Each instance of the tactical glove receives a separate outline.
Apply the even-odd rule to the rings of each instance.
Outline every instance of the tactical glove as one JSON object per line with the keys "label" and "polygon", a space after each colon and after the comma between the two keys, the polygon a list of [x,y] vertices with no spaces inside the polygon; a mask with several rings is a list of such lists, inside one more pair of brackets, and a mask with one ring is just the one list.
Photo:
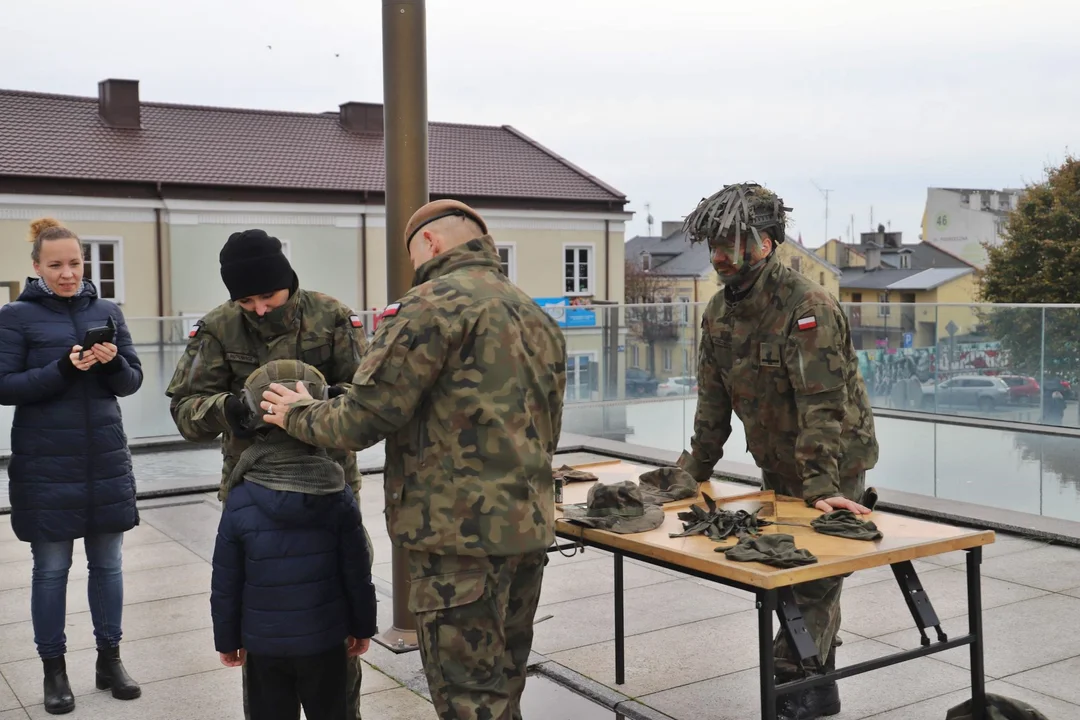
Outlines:
{"label": "tactical glove", "polygon": [[231,432],[236,438],[245,439],[254,437],[256,431],[251,427],[255,416],[243,400],[234,395],[229,395],[225,401],[223,414]]}
{"label": "tactical glove", "polygon": [[327,400],[333,399],[339,396],[346,394],[346,390],[339,386],[335,385],[327,386]]}

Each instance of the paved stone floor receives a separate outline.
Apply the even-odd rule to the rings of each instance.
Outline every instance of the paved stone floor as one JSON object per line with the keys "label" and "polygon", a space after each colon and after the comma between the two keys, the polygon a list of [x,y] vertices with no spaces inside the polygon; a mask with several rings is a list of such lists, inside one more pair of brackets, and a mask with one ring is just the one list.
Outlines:
{"label": "paved stone floor", "polygon": [[[539,617],[552,616],[536,625],[533,665],[548,676],[571,677],[632,717],[739,720],[757,716],[756,615],[749,595],[635,563],[626,567],[627,683],[614,686],[612,566],[607,554],[589,550],[571,558],[554,554],[546,572]],[[70,577],[68,609],[69,667],[78,706],[71,719],[241,719],[239,671],[221,667],[213,648],[208,600],[211,555],[220,509],[212,494],[204,494],[140,502],[142,524],[125,537],[125,604],[123,656],[130,671],[145,686],[142,699],[124,703],[93,689],[93,635],[87,607],[85,557],[80,548]],[[985,553],[983,590],[988,690],[1029,701],[1053,720],[1080,719],[1080,551],[1001,536]],[[836,720],[942,720],[948,708],[964,700],[969,682],[966,651],[958,650],[841,681],[844,709]],[[14,539],[7,516],[0,516],[0,720],[42,719],[40,664],[35,655],[29,605],[31,566],[28,546]],[[857,574],[846,583],[843,602],[843,645],[837,653],[840,666],[918,644],[918,637],[889,570],[881,569]],[[417,653],[396,655],[375,644],[365,658],[363,713],[365,720],[434,719]],[[960,635],[966,628],[963,556],[955,553],[915,564],[947,632]],[[375,549],[375,581],[380,597],[380,627],[390,626],[390,546],[382,519],[381,478],[366,477],[361,504]],[[565,720],[592,717],[566,703],[549,701],[551,683],[539,678],[528,685],[525,720]],[[192,453],[158,461],[189,469],[203,462]]]}

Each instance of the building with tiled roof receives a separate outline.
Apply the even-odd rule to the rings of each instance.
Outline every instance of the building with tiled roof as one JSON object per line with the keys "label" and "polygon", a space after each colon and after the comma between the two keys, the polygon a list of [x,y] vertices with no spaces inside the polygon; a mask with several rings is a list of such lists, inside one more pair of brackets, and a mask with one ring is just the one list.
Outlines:
{"label": "building with tiled roof", "polygon": [[[128,317],[198,316],[228,298],[218,272],[218,251],[231,232],[259,226],[282,240],[304,287],[324,291],[357,308],[381,307],[392,299],[386,297],[383,108],[378,104],[349,102],[329,113],[301,113],[141,102],[138,81],[106,80],[99,84],[97,97],[79,97],[0,89],[0,281],[18,286],[32,270],[25,235],[31,219],[50,214],[74,229],[88,243],[87,270],[103,294],[121,302]],[[460,198],[482,211],[504,258],[508,274],[532,297],[621,300],[627,198],[619,191],[513,127],[429,123],[429,196]]]}

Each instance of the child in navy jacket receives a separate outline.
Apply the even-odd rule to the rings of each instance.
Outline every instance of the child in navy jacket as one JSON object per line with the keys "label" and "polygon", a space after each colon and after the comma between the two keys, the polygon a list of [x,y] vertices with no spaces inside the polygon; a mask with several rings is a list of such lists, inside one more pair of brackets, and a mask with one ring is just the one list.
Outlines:
{"label": "child in navy jacket", "polygon": [[[370,556],[357,505],[340,466],[323,451],[301,443],[280,430],[262,425],[255,443],[242,454],[232,476],[214,552],[211,603],[216,648],[227,666],[245,666],[251,720],[295,719],[302,704],[307,720],[342,719],[346,712],[346,658],[365,653],[376,630],[376,598],[370,575]],[[321,377],[316,370],[297,361],[274,361],[250,375],[244,394],[254,419],[264,386],[293,377],[318,393]]]}

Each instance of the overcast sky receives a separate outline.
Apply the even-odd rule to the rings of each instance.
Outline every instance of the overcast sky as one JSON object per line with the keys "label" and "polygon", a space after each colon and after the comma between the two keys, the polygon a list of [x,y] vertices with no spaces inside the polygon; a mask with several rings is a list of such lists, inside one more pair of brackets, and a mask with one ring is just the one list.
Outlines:
{"label": "overcast sky", "polygon": [[[627,236],[646,233],[645,203],[657,221],[682,219],[700,199],[732,181],[755,180],[775,189],[793,209],[791,233],[816,246],[825,240],[825,200],[814,184],[830,192],[829,236],[846,235],[853,214],[856,232],[870,229],[870,215],[916,242],[928,186],[1016,187],[1041,178],[1045,167],[1080,147],[1080,3],[1070,0],[774,0],[765,4],[713,0],[427,0],[429,116],[432,120],[514,126],[627,194],[634,216]],[[381,0],[190,0],[162,3],[127,0],[4,0],[0,20],[0,87],[95,96],[97,82],[107,77],[138,78],[144,100],[318,112],[336,109],[344,100],[382,101]]]}

